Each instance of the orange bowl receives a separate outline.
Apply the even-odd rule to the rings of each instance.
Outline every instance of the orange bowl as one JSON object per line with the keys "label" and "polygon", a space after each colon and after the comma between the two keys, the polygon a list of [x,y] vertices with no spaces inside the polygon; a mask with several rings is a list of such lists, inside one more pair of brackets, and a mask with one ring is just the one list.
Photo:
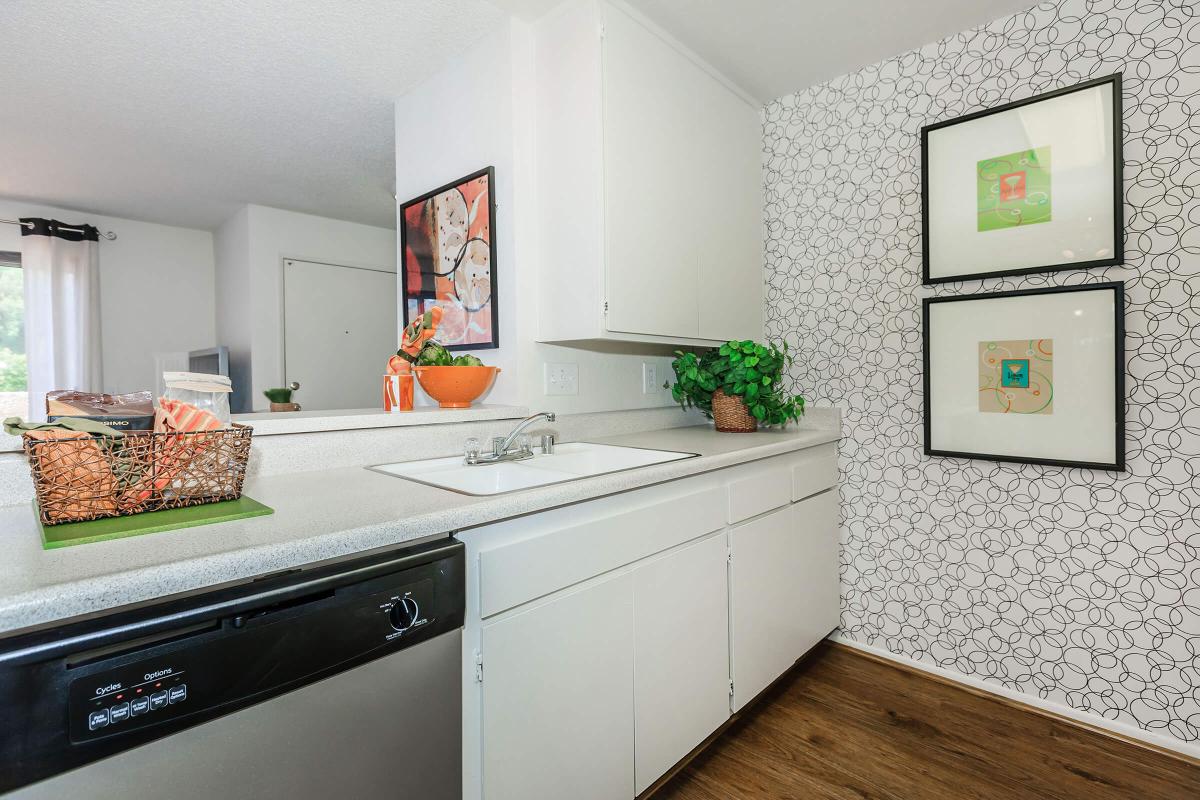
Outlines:
{"label": "orange bowl", "polygon": [[490,366],[413,366],[413,370],[423,390],[443,408],[465,408],[490,388],[501,368]]}

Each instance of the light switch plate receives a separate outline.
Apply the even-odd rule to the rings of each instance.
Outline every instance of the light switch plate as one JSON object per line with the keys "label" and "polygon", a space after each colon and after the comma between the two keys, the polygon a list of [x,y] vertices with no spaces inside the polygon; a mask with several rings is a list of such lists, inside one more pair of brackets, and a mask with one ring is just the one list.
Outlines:
{"label": "light switch plate", "polygon": [[651,394],[659,391],[658,375],[657,364],[650,362],[642,362],[642,390],[643,394]]}
{"label": "light switch plate", "polygon": [[578,365],[573,363],[544,363],[544,395],[551,396],[578,395]]}

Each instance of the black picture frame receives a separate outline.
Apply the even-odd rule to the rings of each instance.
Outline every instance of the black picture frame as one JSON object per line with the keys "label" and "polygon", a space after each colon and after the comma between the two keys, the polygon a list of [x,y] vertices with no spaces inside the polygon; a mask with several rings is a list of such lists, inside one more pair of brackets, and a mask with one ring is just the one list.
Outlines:
{"label": "black picture frame", "polygon": [[[1125,339],[1124,316],[1124,283],[1117,281],[1031,289],[924,298],[922,308],[923,392],[924,396],[923,451],[926,456],[950,457],[1063,467],[1073,467],[1122,472],[1126,471],[1125,434]],[[1110,290],[1114,292],[1114,354],[1114,459],[1113,463],[1032,458],[972,452],[944,450],[932,447],[933,398],[931,392],[930,324],[930,308],[936,304],[1000,299],[1062,293]]]}
{"label": "black picture frame", "polygon": [[[1109,75],[959,117],[921,127],[921,197],[922,219],[922,283],[926,285],[1009,276],[1051,272],[1069,269],[1083,270],[1120,264],[1124,262],[1123,132],[1122,72]],[[1036,265],[1021,268],[934,277],[930,277],[930,251],[928,174],[929,164],[929,132],[950,127],[1099,86],[1109,84],[1113,95],[1113,234],[1114,252],[1111,258]]]}
{"label": "black picture frame", "polygon": [[448,351],[464,351],[500,348],[498,288],[496,210],[495,194],[496,190],[494,166],[491,165],[447,183],[410,200],[400,204],[397,223],[400,230],[400,250],[398,260],[401,284],[401,316],[405,328],[413,321],[409,317],[408,272],[406,258],[409,243],[405,211],[412,206],[423,203],[436,196],[482,177],[486,177],[488,182],[489,248],[491,291],[489,302],[491,306],[491,323],[492,335],[490,343],[470,343],[446,345]]}

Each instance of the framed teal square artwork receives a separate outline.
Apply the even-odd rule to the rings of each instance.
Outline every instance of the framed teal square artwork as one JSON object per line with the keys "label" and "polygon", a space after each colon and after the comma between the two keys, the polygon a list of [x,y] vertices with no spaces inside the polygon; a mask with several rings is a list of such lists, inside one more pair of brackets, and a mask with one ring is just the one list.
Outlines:
{"label": "framed teal square artwork", "polygon": [[1125,463],[1123,284],[1113,282],[924,299],[923,313],[924,449],[925,455],[1124,471]]}

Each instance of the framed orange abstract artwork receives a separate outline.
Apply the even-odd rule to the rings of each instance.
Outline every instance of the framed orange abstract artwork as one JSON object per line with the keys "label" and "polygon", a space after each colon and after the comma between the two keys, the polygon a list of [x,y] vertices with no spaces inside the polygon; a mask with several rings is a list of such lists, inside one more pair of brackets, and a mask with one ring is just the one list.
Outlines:
{"label": "framed orange abstract artwork", "polygon": [[403,316],[405,326],[436,304],[444,309],[436,340],[449,350],[470,350],[499,347],[495,273],[496,249],[493,222],[495,215],[494,168],[490,166],[407,202],[401,208],[401,232]]}

